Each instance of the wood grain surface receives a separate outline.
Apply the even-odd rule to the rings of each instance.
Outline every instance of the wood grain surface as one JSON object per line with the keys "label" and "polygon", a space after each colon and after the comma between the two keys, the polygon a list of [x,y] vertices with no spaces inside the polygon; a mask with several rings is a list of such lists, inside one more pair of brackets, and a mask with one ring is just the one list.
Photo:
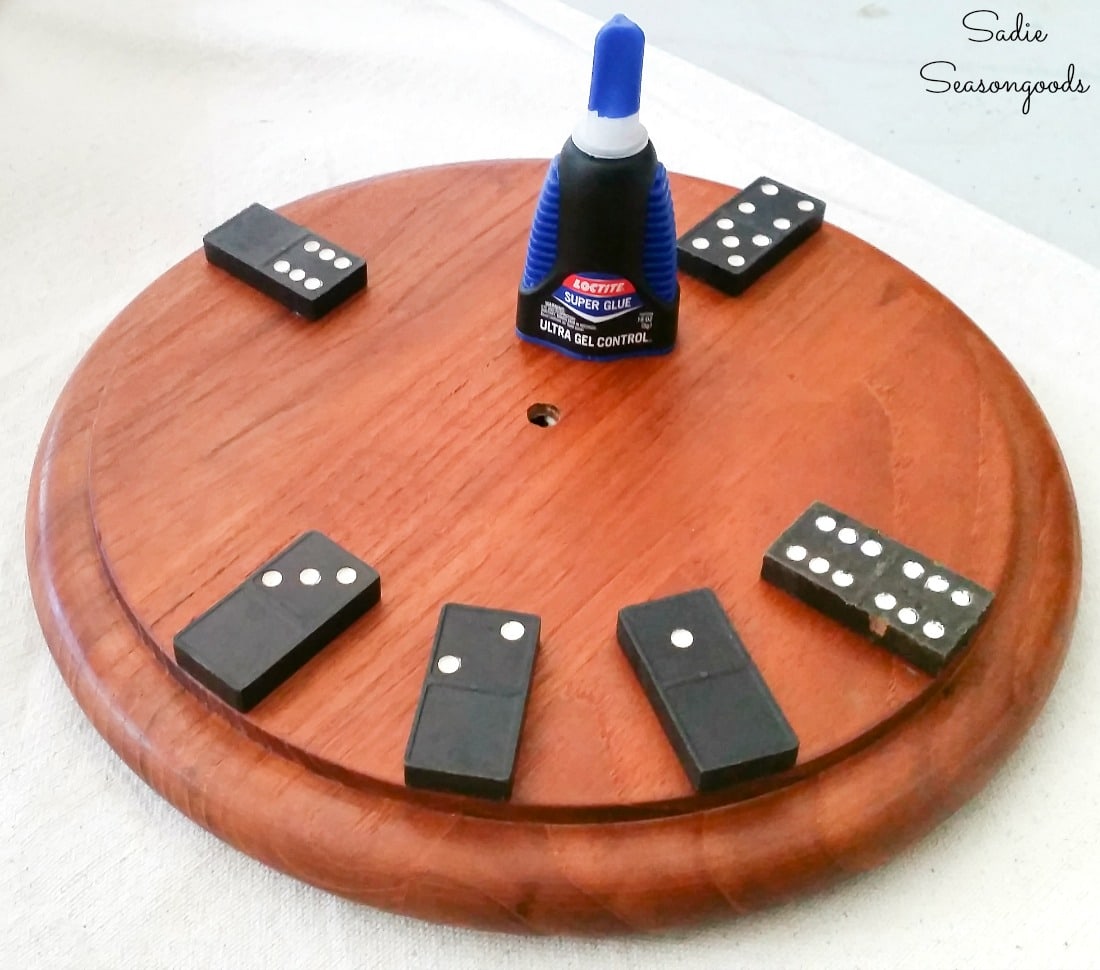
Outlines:
{"label": "wood grain surface", "polygon": [[[513,333],[516,289],[544,162],[498,162],[412,171],[335,189],[284,208],[285,214],[368,258],[371,287],[316,325],[297,318],[193,254],[156,281],[106,329],[66,386],[41,442],[28,509],[27,547],[34,598],[49,646],[77,700],[121,757],[174,805],[233,845],[299,878],[371,904],[432,919],[537,932],[652,929],[766,905],[880,863],[961,805],[1007,756],[1049,693],[1067,646],[1078,594],[1080,554],[1072,489],[1043,416],[1011,367],[961,311],[899,264],[830,224],[739,299],[682,278],[680,342],[671,356],[606,364],[580,362],[519,342]],[[704,797],[694,795],[614,639],[618,607],[704,585],[715,588],[802,742],[792,771]],[[997,601],[970,648],[934,680],[758,580],[763,550],[814,498],[829,502],[995,590]],[[380,570],[384,601],[246,716],[233,711],[189,680],[172,662],[172,635],[303,530],[320,529]],[[404,789],[401,761],[440,606],[450,600],[540,613],[544,628],[511,801],[502,804]],[[693,225],[733,190],[680,176],[671,181],[679,225]],[[526,409],[540,401],[561,409],[555,427],[529,424]]]}

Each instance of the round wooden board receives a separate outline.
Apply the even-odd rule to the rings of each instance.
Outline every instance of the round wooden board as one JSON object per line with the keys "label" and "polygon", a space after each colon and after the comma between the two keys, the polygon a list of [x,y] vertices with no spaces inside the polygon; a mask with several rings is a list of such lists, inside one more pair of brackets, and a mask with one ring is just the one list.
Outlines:
{"label": "round wooden board", "polygon": [[[95,343],[61,395],[40,447],[28,510],[28,558],[38,614],[64,678],[96,727],[137,773],[190,817],[244,851],[306,881],[377,906],[436,920],[542,932],[650,929],[760,907],[880,863],[963,804],[1007,756],[1048,695],[1068,643],[1079,586],[1080,550],[1072,492],[1051,431],[1013,369],[961,311],[899,264],[830,224],[737,300],[683,277],[679,345],[670,356],[604,364],[579,362],[516,340],[513,316],[526,236],[546,162],[494,162],[408,172],[334,189],[286,207],[286,215],[368,257],[371,287],[316,325],[300,320],[193,254],[140,294]],[[614,638],[619,607],[699,586],[714,587],[802,741],[792,771],[704,797],[693,794]],[[933,680],[759,580],[762,551],[813,499],[824,499],[995,590],[994,606],[966,653]],[[383,602],[247,716],[233,711],[190,681],[172,662],[172,635],[298,534],[315,527],[373,564],[383,576]],[[406,790],[401,761],[440,605],[450,600],[540,613],[542,637],[511,801],[500,803]],[[731,194],[730,188],[681,176],[671,181],[680,226],[692,225]],[[557,405],[562,420],[548,429],[527,422],[535,402]]]}

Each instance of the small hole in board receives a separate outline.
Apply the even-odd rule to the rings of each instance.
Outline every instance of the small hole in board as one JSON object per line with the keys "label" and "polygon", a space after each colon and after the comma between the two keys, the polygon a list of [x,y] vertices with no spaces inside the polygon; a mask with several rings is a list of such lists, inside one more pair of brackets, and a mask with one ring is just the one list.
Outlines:
{"label": "small hole in board", "polygon": [[527,418],[530,423],[540,427],[546,428],[554,426],[560,419],[560,409],[555,405],[544,403],[534,403],[527,410]]}

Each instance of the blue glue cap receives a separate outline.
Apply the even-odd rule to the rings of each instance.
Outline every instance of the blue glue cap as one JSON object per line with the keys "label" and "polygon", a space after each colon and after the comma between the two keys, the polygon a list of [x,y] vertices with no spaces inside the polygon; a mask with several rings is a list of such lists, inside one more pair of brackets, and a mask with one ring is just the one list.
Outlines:
{"label": "blue glue cap", "polygon": [[590,92],[588,108],[604,118],[625,118],[639,113],[642,67],[645,37],[640,27],[622,14],[617,14],[598,31],[595,41]]}
{"label": "blue glue cap", "polygon": [[622,14],[617,14],[600,29],[595,39],[593,63],[588,111],[572,132],[572,139],[577,148],[588,155],[599,158],[625,158],[641,152],[649,142],[648,133],[639,120],[641,77],[645,38],[642,29]]}

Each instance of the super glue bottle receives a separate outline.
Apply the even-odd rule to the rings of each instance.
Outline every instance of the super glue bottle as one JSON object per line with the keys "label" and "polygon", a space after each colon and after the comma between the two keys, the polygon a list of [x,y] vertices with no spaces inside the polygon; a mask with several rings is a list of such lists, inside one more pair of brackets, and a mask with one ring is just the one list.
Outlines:
{"label": "super glue bottle", "polygon": [[579,358],[604,360],[669,352],[675,343],[679,300],[674,213],[667,175],[639,118],[644,33],[621,13],[604,25],[596,36],[588,111],[550,165],[534,217],[517,309],[517,334],[524,339]]}

